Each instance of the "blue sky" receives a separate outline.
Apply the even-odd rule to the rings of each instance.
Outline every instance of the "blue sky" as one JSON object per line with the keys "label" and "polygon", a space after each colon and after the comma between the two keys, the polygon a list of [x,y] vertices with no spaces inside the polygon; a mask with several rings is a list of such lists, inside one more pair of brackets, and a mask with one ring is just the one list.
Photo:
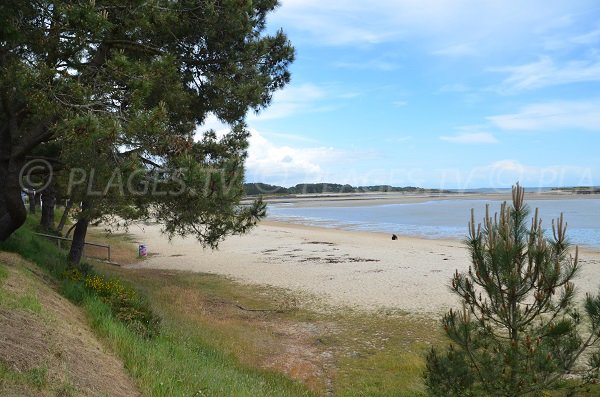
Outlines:
{"label": "blue sky", "polygon": [[270,108],[247,118],[253,133],[247,165],[247,180],[289,185],[304,182],[334,182],[358,185],[386,184],[447,188],[508,187],[518,180],[527,186],[600,185],[600,4],[599,0],[541,1],[378,0],[368,1],[308,0],[282,0],[280,8],[269,18],[269,29],[283,28],[297,49],[297,59],[291,68],[292,83],[276,95]]}

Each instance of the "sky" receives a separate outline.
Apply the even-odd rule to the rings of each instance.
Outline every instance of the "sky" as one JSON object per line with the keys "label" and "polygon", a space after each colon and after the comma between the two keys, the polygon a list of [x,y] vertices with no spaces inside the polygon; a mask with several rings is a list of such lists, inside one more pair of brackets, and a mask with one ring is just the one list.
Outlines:
{"label": "sky", "polygon": [[[258,114],[249,114],[247,119],[251,134],[246,180],[289,186],[305,182],[349,183],[356,186],[382,184],[436,188],[506,188],[518,181],[528,187],[549,186],[600,185],[600,2],[596,0],[530,0],[526,1],[446,0],[281,0],[281,5],[268,19],[269,30],[284,29],[296,49],[296,60],[291,67],[292,79],[288,86],[275,94],[271,106]],[[218,128],[218,123],[211,117],[205,126]]]}

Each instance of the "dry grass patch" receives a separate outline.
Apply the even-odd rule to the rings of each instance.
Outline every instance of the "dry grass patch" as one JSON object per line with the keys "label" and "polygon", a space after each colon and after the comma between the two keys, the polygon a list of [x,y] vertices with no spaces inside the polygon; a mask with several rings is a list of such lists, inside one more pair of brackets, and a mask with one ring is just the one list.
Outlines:
{"label": "dry grass patch", "polygon": [[423,395],[424,389],[421,377],[424,366],[424,352],[434,343],[439,343],[443,338],[437,320],[391,311],[367,312],[341,308],[311,310],[295,303],[310,299],[281,289],[243,284],[217,275],[161,270],[116,268],[99,264],[97,268],[124,278],[147,294],[154,308],[162,316],[166,328],[202,339],[206,343],[235,356],[244,365],[278,371],[302,382],[319,395],[354,396],[402,395],[409,396]]}
{"label": "dry grass patch", "polygon": [[320,350],[312,347],[313,342],[323,333],[322,326],[317,322],[301,326],[301,322],[290,320],[296,310],[286,307],[285,299],[281,296],[274,298],[264,290],[239,284],[219,276],[158,270],[124,269],[98,264],[97,268],[128,280],[147,295],[154,308],[162,316],[164,327],[170,331],[200,339],[216,349],[224,351],[236,357],[242,365],[284,373],[297,380],[301,381],[319,394],[325,393],[329,375],[323,363]]}
{"label": "dry grass patch", "polygon": [[[140,260],[137,249],[138,243],[128,233],[110,233],[101,228],[89,228],[87,241],[99,244],[110,245],[111,249],[111,261],[121,265],[126,265],[135,263]],[[94,258],[105,258],[107,254],[107,249],[100,247],[96,247],[87,245],[85,249],[88,256]]]}
{"label": "dry grass patch", "polygon": [[4,276],[0,282],[0,363],[0,395],[19,395],[62,396],[75,395],[98,396],[139,396],[136,388],[126,373],[121,362],[105,351],[90,329],[82,310],[58,294],[55,285],[40,275],[40,269],[15,254],[0,252],[0,267]]}

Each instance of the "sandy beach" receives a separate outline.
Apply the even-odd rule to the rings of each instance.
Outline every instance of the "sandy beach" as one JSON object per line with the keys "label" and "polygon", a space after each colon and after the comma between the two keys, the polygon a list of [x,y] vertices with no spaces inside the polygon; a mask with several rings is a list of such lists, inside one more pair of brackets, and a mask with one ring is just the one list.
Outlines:
{"label": "sandy beach", "polygon": [[[218,251],[204,250],[194,238],[167,240],[156,225],[134,227],[130,230],[138,241],[147,244],[150,255],[147,259],[134,266],[221,274],[243,282],[279,287],[316,296],[326,304],[348,306],[364,309],[393,308],[409,312],[436,315],[458,304],[447,288],[454,270],[468,270],[468,253],[462,242],[457,240],[434,240],[400,236],[399,240],[392,241],[389,234],[338,230],[264,221],[248,235],[231,237],[222,243]],[[582,271],[576,283],[580,296],[587,292],[596,292],[600,286],[600,252],[593,250],[580,250]]]}

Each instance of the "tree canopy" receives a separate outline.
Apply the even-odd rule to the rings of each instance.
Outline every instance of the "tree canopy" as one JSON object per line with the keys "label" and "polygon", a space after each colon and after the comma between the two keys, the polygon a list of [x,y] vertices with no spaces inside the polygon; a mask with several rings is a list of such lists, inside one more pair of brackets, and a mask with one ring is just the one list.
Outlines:
{"label": "tree canopy", "polygon": [[[153,216],[164,224],[169,235],[194,233],[203,243],[213,246],[226,234],[244,231],[264,209],[258,204],[243,208],[237,205],[242,195],[243,168],[248,136],[243,119],[248,111],[259,111],[269,104],[273,92],[288,83],[290,76],[288,68],[294,57],[294,51],[283,31],[266,34],[266,16],[278,5],[276,0],[90,1],[41,1],[4,1],[0,6],[0,93],[2,104],[0,111],[0,184],[7,187],[0,195],[0,239],[5,239],[24,222],[25,212],[21,198],[20,173],[28,161],[44,154],[44,145],[55,144],[59,152],[55,157],[62,165],[61,172],[70,172],[69,194],[87,205],[81,216],[87,221],[109,215],[117,215],[123,219]],[[220,139],[211,131],[203,133],[197,129],[211,113],[231,126],[231,132]],[[185,186],[175,194],[159,195],[143,187],[149,184],[168,190],[175,183]],[[74,170],[84,170],[79,177],[73,177]]]}

